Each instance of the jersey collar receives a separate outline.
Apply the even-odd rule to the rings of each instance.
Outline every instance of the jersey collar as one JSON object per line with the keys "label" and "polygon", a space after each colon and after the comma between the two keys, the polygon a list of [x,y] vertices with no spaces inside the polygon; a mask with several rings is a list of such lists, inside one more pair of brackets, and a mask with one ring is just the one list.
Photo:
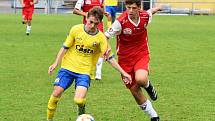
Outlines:
{"label": "jersey collar", "polygon": [[94,33],[90,33],[86,31],[85,26],[84,24],[84,31],[88,34],[94,36],[95,35],[99,32],[98,28],[97,31]]}
{"label": "jersey collar", "polygon": [[128,15],[128,19],[136,28],[139,24],[140,22],[140,15],[138,18],[138,23],[136,24],[131,20],[129,16]]}

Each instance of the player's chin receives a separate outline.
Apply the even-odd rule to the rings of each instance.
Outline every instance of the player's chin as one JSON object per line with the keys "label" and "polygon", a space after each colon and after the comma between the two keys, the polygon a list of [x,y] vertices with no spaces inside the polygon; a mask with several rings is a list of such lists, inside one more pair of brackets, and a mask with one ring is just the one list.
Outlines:
{"label": "player's chin", "polygon": [[134,18],[134,14],[129,14],[129,18]]}
{"label": "player's chin", "polygon": [[91,27],[90,32],[92,32],[92,33],[96,31],[96,28],[92,28]]}
{"label": "player's chin", "polygon": [[132,17],[134,15],[131,13],[127,14]]}

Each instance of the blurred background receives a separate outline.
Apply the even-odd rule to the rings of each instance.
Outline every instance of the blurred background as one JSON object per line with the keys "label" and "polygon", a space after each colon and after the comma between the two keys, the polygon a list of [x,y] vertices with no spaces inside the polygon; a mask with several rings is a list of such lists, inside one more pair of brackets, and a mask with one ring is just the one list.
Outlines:
{"label": "blurred background", "polygon": [[[160,12],[160,14],[166,15],[214,15],[215,11],[215,0],[142,0],[142,4],[141,7],[146,10],[152,7],[159,5],[163,5],[165,9],[164,11]],[[77,0],[40,0],[38,4],[34,7],[36,8],[35,13],[54,14],[64,13],[64,14],[68,13],[72,13],[74,7]],[[21,6],[19,0],[1,0],[0,3],[0,13],[20,13],[21,9]],[[124,1],[125,0],[119,0],[118,7],[118,13],[120,13],[125,10]]]}

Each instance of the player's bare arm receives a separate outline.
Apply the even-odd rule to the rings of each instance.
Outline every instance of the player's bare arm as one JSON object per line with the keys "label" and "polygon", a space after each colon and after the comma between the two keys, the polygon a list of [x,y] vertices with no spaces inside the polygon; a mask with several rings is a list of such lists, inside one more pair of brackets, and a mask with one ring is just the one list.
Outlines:
{"label": "player's bare arm", "polygon": [[34,4],[38,4],[39,0],[35,0],[34,3]]}
{"label": "player's bare arm", "polygon": [[20,0],[20,2],[23,8],[24,6],[25,8],[24,0]]}
{"label": "player's bare arm", "polygon": [[107,21],[107,27],[110,28],[112,23],[112,19],[111,15],[107,12],[104,12],[105,17],[106,15]]}
{"label": "player's bare arm", "polygon": [[107,12],[104,11],[104,15],[106,16],[108,20],[111,20],[111,15]]}
{"label": "player's bare arm", "polygon": [[87,17],[87,13],[82,11],[83,10],[80,10],[76,8],[73,10],[73,13],[77,15],[81,15]]}
{"label": "player's bare arm", "polygon": [[38,0],[33,0],[35,1],[29,3],[32,5],[39,3],[38,2]]}
{"label": "player's bare arm", "polygon": [[163,10],[163,6],[159,6],[157,7],[152,8],[149,10],[153,13],[151,14],[154,14],[158,12]]}
{"label": "player's bare arm", "polygon": [[113,66],[111,67],[113,67],[118,71],[120,72],[123,77],[123,79],[124,83],[128,84],[132,82],[131,76],[122,69],[115,59],[116,58],[112,58],[107,61]]}
{"label": "player's bare arm", "polygon": [[67,51],[68,50],[62,47],[59,51],[56,58],[54,63],[50,66],[48,70],[48,74],[51,75],[54,70],[58,65],[61,61],[63,57]]}

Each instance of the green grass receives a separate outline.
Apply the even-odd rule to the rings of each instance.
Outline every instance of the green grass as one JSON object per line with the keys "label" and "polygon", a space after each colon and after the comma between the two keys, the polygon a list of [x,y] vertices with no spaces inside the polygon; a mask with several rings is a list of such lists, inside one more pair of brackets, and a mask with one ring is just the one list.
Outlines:
{"label": "green grass", "polygon": [[[150,78],[158,91],[159,97],[157,101],[152,103],[160,115],[162,121],[210,121],[214,120],[215,114],[214,101],[215,85],[214,81],[215,75],[215,47],[215,34],[214,30],[215,26],[215,16],[154,16],[152,23],[148,26],[149,32],[149,43],[151,51]],[[54,81],[57,70],[51,78],[46,72],[50,64],[54,61],[55,57],[71,27],[75,24],[81,23],[81,18],[73,15],[35,15],[32,24],[32,33],[29,37],[25,35],[25,26],[21,24],[21,15],[7,14],[0,14],[0,61],[1,65],[0,70],[0,121],[45,121],[47,104],[48,100],[53,88],[51,83]],[[138,107],[130,93],[125,87],[120,79],[119,74],[106,63],[104,63],[103,70],[103,81],[92,81],[87,97],[87,112],[92,114],[97,121],[148,121],[149,119]],[[76,106],[73,101],[74,91],[74,86],[73,86],[65,92],[59,103],[55,117],[55,121],[74,121],[76,118]],[[114,48],[115,43],[113,38],[111,42]]]}

